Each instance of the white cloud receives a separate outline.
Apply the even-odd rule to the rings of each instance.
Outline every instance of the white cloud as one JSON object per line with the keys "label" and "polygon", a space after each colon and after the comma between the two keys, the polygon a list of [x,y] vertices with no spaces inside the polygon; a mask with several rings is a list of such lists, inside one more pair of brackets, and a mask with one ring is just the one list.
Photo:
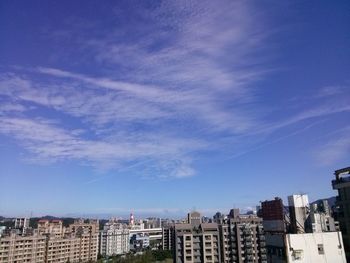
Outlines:
{"label": "white cloud", "polygon": [[[79,26],[70,24],[68,31],[53,32],[55,39],[72,41],[77,50],[94,59],[90,66],[97,71],[77,72],[60,68],[38,67],[34,69],[14,69],[15,73],[0,75],[0,100],[9,102],[0,106],[0,132],[16,138],[40,160],[61,160],[72,159],[90,163],[97,167],[131,167],[135,162],[144,164],[143,171],[146,176],[169,177],[186,177],[194,174],[193,161],[199,151],[211,149],[224,141],[231,140],[230,144],[218,147],[231,147],[233,141],[239,144],[242,137],[246,136],[248,141],[256,141],[258,136],[267,134],[308,119],[321,117],[350,110],[346,104],[325,104],[279,120],[266,120],[261,107],[256,101],[256,90],[252,86],[272,69],[263,64],[269,56],[261,56],[261,51],[270,33],[261,14],[247,2],[229,1],[218,4],[214,1],[198,2],[169,2],[163,2],[155,8],[147,9],[137,12],[137,19],[130,18],[130,24],[106,30],[90,22],[88,36]],[[126,14],[115,9],[120,17]],[[54,122],[46,120],[53,115]],[[131,35],[131,30],[138,30]]]}
{"label": "white cloud", "polygon": [[[201,142],[195,140],[167,137],[163,134],[158,135],[156,134],[150,135],[142,134],[142,139],[136,137],[137,135],[120,134],[108,139],[85,139],[76,135],[75,129],[71,132],[61,128],[52,122],[40,119],[35,120],[19,118],[12,118],[0,117],[0,132],[13,136],[22,143],[26,149],[35,154],[36,161],[44,161],[79,160],[82,162],[88,162],[98,168],[114,168],[122,166],[129,162],[148,160],[154,165],[163,176],[180,177],[184,177],[193,175],[194,171],[191,167],[191,159],[188,155],[189,152],[198,150],[204,147]],[[159,176],[155,173],[154,177]]]}
{"label": "white cloud", "polygon": [[[316,151],[314,153],[317,163],[323,165],[330,165],[335,164],[339,161],[349,161],[350,151],[350,138],[349,134],[350,130],[350,126],[348,126],[332,134],[332,138],[325,142],[321,147],[317,147]],[[321,141],[325,141],[324,139]]]}

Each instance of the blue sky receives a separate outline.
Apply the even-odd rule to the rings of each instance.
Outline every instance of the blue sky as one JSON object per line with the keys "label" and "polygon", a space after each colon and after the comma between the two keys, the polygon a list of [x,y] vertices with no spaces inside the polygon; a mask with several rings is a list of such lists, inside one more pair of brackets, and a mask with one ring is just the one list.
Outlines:
{"label": "blue sky", "polygon": [[177,216],[195,208],[208,215],[235,207],[246,209],[256,206],[259,201],[301,192],[308,193],[310,200],[336,195],[331,186],[333,170],[349,166],[350,146],[350,5],[349,1],[156,1],[1,1],[0,6],[0,144],[0,214],[7,215],[68,215],[126,215],[131,211],[138,215]]}

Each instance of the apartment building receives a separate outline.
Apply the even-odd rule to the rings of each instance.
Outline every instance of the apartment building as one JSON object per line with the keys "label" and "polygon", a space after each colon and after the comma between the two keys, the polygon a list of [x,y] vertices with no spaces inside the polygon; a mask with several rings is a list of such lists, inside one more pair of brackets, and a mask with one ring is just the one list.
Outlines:
{"label": "apartment building", "polygon": [[63,227],[63,223],[62,220],[51,220],[41,219],[43,220],[39,220],[38,223],[37,229],[39,234],[48,234],[52,237],[56,237],[58,238],[63,237],[66,231],[66,229],[67,228]]}
{"label": "apartment building", "polygon": [[28,236],[23,236],[19,235],[15,232],[13,232],[8,235],[0,238],[0,263],[7,263],[18,262],[16,263],[24,262],[28,262],[45,263],[46,239],[46,237],[41,235],[36,234]]}
{"label": "apartment building", "polygon": [[99,250],[101,255],[108,256],[125,254],[130,251],[130,240],[129,236],[130,234],[129,229],[127,229],[125,225],[118,223],[113,220],[111,220],[105,224],[104,229],[100,233],[100,243]]}
{"label": "apartment building", "polygon": [[168,224],[162,228],[162,249],[165,250],[173,250],[175,240],[174,239],[175,232],[175,228],[174,224]]}
{"label": "apartment building", "polygon": [[78,220],[67,229],[63,227],[62,221],[58,220],[49,221],[45,220],[38,223],[38,228],[30,235],[19,234],[18,231],[14,231],[8,235],[0,238],[0,263],[40,262],[47,263],[85,262],[97,260],[98,250],[98,221],[90,221],[86,222],[82,220]]}
{"label": "apartment building", "polygon": [[264,232],[261,218],[253,215],[239,215],[239,209],[232,209],[229,216],[219,221],[220,244],[221,252],[221,262],[226,263],[246,262],[257,263],[263,263],[267,262],[266,248]]}
{"label": "apartment building", "polygon": [[189,222],[185,224],[175,224],[175,247],[174,245],[175,253],[175,257],[174,261],[177,263],[183,263],[187,262],[196,263],[216,263],[220,262],[219,230],[217,223],[201,223],[200,219],[200,215],[198,212],[194,212],[188,215],[188,220]]}
{"label": "apartment building", "polygon": [[79,262],[84,262],[97,260],[98,253],[99,229],[99,220],[90,220],[86,221],[81,219],[82,220],[77,220],[69,226],[69,234],[74,237],[78,239],[79,245],[74,241],[74,246],[76,258],[79,258]]}

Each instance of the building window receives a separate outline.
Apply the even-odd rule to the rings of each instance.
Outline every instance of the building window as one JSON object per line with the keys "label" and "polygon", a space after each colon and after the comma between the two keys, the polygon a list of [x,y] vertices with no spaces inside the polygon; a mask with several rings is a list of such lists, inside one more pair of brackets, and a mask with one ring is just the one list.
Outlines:
{"label": "building window", "polygon": [[302,260],[303,258],[303,250],[294,250],[292,254],[294,260]]}
{"label": "building window", "polygon": [[318,254],[319,254],[323,255],[324,253],[324,248],[323,244],[318,244]]}

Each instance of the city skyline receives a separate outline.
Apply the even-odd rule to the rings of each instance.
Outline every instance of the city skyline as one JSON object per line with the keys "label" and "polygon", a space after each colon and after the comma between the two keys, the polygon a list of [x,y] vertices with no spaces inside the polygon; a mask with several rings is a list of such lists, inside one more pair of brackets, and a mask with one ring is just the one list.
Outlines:
{"label": "city skyline", "polygon": [[249,209],[276,196],[285,197],[294,193],[307,193],[312,201],[337,195],[331,184],[334,170],[349,166],[350,142],[350,125],[346,122],[350,117],[350,45],[349,30],[350,18],[348,1],[275,3],[267,1],[174,1],[103,1],[46,2],[2,1],[0,5],[0,31],[4,37],[0,43],[0,178],[2,187],[0,193],[0,216],[30,215],[108,214],[117,216],[131,212],[147,215],[175,216],[195,208],[205,214],[212,215],[217,211],[227,211],[231,208]]}

